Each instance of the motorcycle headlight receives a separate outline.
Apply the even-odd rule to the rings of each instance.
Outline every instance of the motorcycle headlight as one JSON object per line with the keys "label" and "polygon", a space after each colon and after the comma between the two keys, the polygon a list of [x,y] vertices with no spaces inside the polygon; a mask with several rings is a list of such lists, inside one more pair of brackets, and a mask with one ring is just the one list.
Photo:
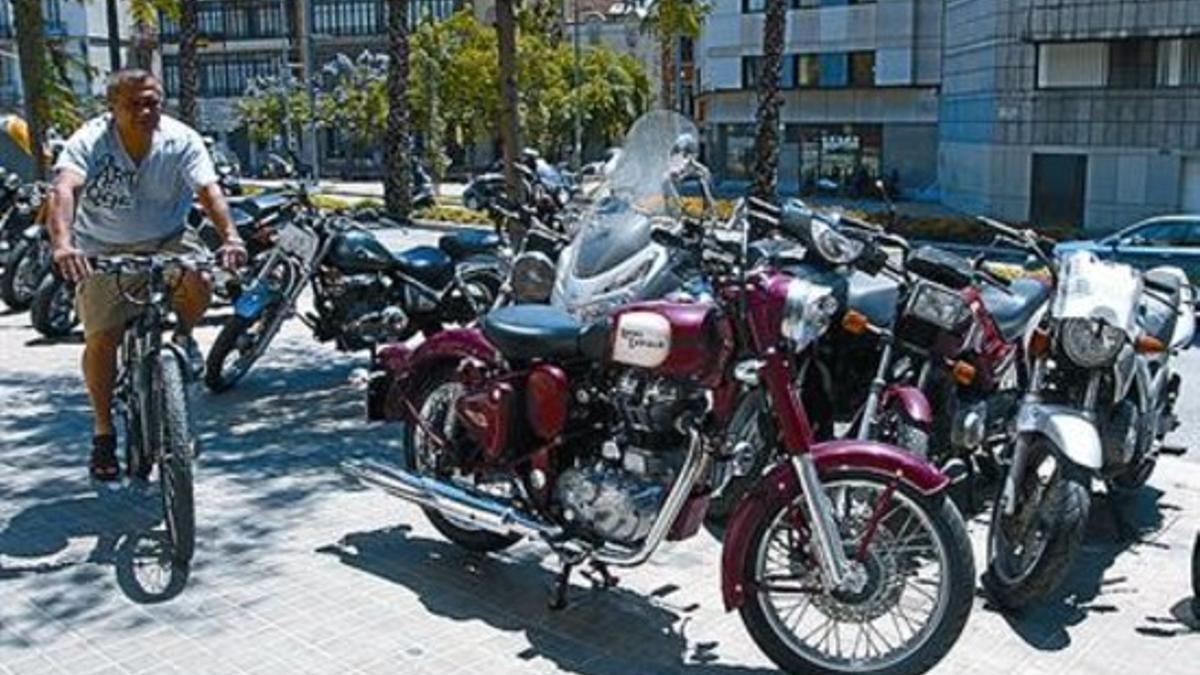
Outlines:
{"label": "motorcycle headlight", "polygon": [[925,283],[918,287],[909,305],[908,313],[945,331],[958,333],[971,318],[970,308],[959,294],[938,286]]}
{"label": "motorcycle headlight", "polygon": [[853,239],[839,232],[832,226],[819,218],[813,218],[811,222],[811,233],[814,246],[819,254],[830,263],[839,265],[850,264],[860,257],[865,249],[865,243],[859,240]]}
{"label": "motorcycle headlight", "polygon": [[555,283],[555,268],[548,256],[540,252],[524,252],[514,260],[510,276],[514,294],[517,300],[522,303],[544,303],[549,300]]}
{"label": "motorcycle headlight", "polygon": [[834,314],[839,307],[831,288],[794,278],[788,285],[781,325],[782,335],[795,342],[797,347],[802,349],[815,340],[826,331]]}
{"label": "motorcycle headlight", "polygon": [[10,190],[15,190],[19,188],[21,184],[21,178],[16,174],[10,174],[5,177],[4,182],[5,187]]}
{"label": "motorcycle headlight", "polygon": [[1112,363],[1124,345],[1125,335],[1123,329],[1089,319],[1075,318],[1066,320],[1061,327],[1061,344],[1064,352],[1068,359],[1081,368],[1098,368]]}

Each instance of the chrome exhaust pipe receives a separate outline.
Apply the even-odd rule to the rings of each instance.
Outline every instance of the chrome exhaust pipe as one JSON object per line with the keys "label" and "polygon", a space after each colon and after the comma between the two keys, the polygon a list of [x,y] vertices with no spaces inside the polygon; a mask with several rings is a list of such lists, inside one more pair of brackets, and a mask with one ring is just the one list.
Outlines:
{"label": "chrome exhaust pipe", "polygon": [[381,489],[391,495],[420,506],[433,509],[461,527],[480,529],[497,534],[552,539],[562,538],[561,528],[530,517],[516,509],[489,496],[467,490],[445,482],[414,474],[394,466],[371,460],[343,462],[343,470],[364,484]]}

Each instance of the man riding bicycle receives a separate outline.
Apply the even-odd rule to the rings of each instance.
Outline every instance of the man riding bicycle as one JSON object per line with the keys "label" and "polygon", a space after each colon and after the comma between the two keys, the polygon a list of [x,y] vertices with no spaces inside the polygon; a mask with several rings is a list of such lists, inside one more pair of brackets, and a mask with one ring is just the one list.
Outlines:
{"label": "man riding bicycle", "polygon": [[[119,284],[114,276],[93,274],[88,256],[204,252],[204,247],[185,227],[194,193],[224,242],[218,254],[222,265],[232,269],[246,261],[245,248],[231,220],[212,161],[200,135],[185,124],[162,114],[163,88],[159,80],[146,70],[128,69],[115,72],[108,79],[107,98],[111,112],[86,122],[67,142],[54,168],[55,176],[50,196],[48,221],[54,262],[64,277],[78,284],[76,306],[86,332],[82,368],[95,419],[90,472],[94,479],[109,481],[119,477],[112,409],[119,346],[125,326],[141,309],[128,297],[129,283]],[[199,272],[182,272],[177,282],[171,303],[178,319],[172,340],[187,352],[189,360],[202,366],[202,358],[191,332],[208,307],[212,284]]]}

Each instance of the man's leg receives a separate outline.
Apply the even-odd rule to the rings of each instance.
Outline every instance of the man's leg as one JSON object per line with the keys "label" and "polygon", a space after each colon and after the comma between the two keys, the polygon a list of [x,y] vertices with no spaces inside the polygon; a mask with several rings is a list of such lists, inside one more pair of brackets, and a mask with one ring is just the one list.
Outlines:
{"label": "man's leg", "polygon": [[112,402],[117,366],[117,352],[123,333],[123,326],[94,332],[87,335],[82,360],[82,368],[87,389],[93,410],[93,427],[95,436],[112,436],[114,432],[112,421]]}
{"label": "man's leg", "polygon": [[185,335],[190,335],[193,327],[201,320],[211,301],[211,283],[199,272],[189,271],[184,273],[174,294],[173,301],[173,306],[179,320],[176,332]]}

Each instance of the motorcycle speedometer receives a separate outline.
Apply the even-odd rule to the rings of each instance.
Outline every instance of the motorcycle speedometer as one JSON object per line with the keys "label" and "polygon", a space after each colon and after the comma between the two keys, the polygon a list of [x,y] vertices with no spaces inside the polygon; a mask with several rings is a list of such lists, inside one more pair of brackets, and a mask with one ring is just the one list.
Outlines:
{"label": "motorcycle speedometer", "polygon": [[813,218],[811,222],[811,232],[813,244],[818,253],[830,263],[838,265],[852,264],[865,251],[865,243],[859,240],[853,239],[839,232],[832,226],[819,218]]}

